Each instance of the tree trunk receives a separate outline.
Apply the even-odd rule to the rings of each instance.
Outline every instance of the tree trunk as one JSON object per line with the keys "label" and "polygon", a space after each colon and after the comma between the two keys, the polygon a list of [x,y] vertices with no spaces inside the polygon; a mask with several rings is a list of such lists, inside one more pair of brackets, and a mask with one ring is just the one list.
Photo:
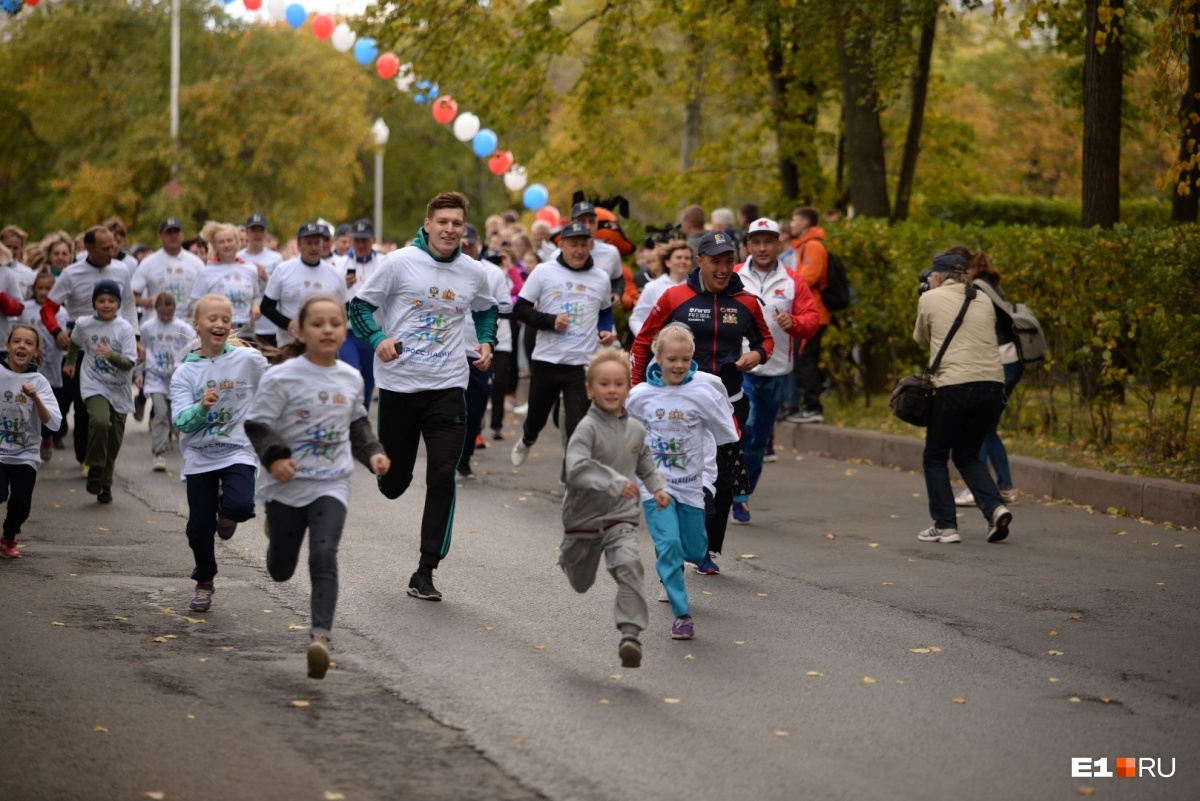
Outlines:
{"label": "tree trunk", "polygon": [[[1113,12],[1124,9],[1124,0],[1086,0],[1087,34],[1085,41],[1084,85],[1083,90],[1084,125],[1082,180],[1082,223],[1084,227],[1099,226],[1110,229],[1120,218],[1120,148],[1122,93],[1122,64],[1124,17]],[[1101,21],[1101,14],[1107,15],[1107,21]]]}
{"label": "tree trunk", "polygon": [[765,54],[771,103],[771,111],[774,123],[773,127],[776,135],[781,195],[791,201],[799,197],[799,171],[795,160],[792,156],[787,122],[789,113],[790,78],[785,72],[779,8],[773,3],[769,3],[766,15],[767,44]]}
{"label": "tree trunk", "polygon": [[916,66],[912,80],[910,117],[903,154],[894,210],[891,218],[892,222],[907,220],[919,149],[927,96],[932,54],[936,31],[940,1],[929,3],[926,19],[922,23]]}
{"label": "tree trunk", "polygon": [[869,37],[858,36],[847,24],[847,11],[841,3],[835,1],[837,53],[842,90],[842,103],[845,126],[846,152],[851,201],[854,206],[856,215],[875,218],[890,218],[890,208],[886,180],[883,136],[878,95],[874,85],[872,70],[867,59],[856,59],[856,55],[869,53]]}
{"label": "tree trunk", "polygon": [[[1172,221],[1183,223],[1196,223],[1200,207],[1200,169],[1197,165],[1200,160],[1194,142],[1200,132],[1200,124],[1192,123],[1192,115],[1200,115],[1200,36],[1190,33],[1187,38],[1186,52],[1188,75],[1187,85],[1181,100],[1179,116],[1181,136],[1179,154],[1179,161],[1187,166],[1181,173],[1172,196]],[[1187,186],[1187,194],[1179,194],[1179,186]]]}
{"label": "tree trunk", "polygon": [[695,33],[689,33],[686,38],[686,46],[687,72],[692,76],[687,85],[684,109],[684,119],[681,149],[681,170],[686,171],[690,168],[692,152],[701,144],[703,119],[702,114],[704,91],[705,40]]}

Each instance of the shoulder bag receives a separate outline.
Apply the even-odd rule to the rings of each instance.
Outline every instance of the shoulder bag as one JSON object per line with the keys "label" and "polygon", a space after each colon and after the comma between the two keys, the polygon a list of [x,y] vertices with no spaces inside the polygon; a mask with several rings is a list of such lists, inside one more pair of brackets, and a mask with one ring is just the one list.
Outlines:
{"label": "shoulder bag", "polygon": [[961,326],[966,312],[976,293],[975,287],[967,284],[965,300],[952,326],[946,336],[933,362],[920,374],[906,377],[900,380],[893,391],[890,401],[891,410],[898,419],[913,425],[923,427],[928,426],[933,413],[933,398],[935,391],[932,378],[938,370],[947,348],[954,336]]}

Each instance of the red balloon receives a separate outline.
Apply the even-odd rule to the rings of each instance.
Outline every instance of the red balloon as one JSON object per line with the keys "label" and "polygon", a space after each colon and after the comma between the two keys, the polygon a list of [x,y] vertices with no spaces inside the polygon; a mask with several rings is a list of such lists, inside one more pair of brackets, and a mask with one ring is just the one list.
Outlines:
{"label": "red balloon", "polygon": [[[312,30],[315,37],[319,40],[326,40],[332,35],[335,25],[334,19],[330,15],[321,14],[313,18],[312,25]],[[244,0],[244,2],[250,2],[261,3],[261,0]]]}
{"label": "red balloon", "polygon": [[397,74],[400,64],[399,58],[394,53],[385,53],[379,56],[376,62],[376,70],[379,76],[386,80],[391,78]]}
{"label": "red balloon", "polygon": [[440,96],[434,102],[432,106],[432,113],[434,120],[440,124],[447,124],[456,118],[458,111],[458,107],[456,102],[451,96]]}
{"label": "red balloon", "polygon": [[253,11],[260,9],[262,4],[262,0],[243,0],[244,7],[248,10]]}
{"label": "red balloon", "polygon": [[488,159],[488,164],[489,170],[496,175],[502,175],[511,167],[514,162],[513,154],[509,151],[498,151]]}
{"label": "red balloon", "polygon": [[40,0],[26,0],[27,5],[34,7],[38,5],[39,1]]}
{"label": "red balloon", "polygon": [[563,221],[558,209],[551,205],[545,205],[536,213],[536,219],[545,222],[555,229],[561,227]]}

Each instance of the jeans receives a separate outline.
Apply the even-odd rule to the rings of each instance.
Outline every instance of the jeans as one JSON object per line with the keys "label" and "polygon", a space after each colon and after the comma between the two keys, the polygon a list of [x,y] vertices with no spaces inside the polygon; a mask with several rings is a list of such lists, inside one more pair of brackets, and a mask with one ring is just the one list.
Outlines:
{"label": "jeans", "polygon": [[1024,368],[1020,361],[1003,365],[1005,381],[1003,398],[992,425],[986,435],[978,457],[985,466],[990,462],[996,474],[996,483],[1000,490],[1013,490],[1013,483],[1006,449],[998,433],[998,426],[1004,409],[1013,390],[1023,374]]}
{"label": "jeans", "polygon": [[364,406],[369,411],[375,386],[374,375],[374,360],[375,352],[367,343],[360,339],[352,332],[348,332],[346,340],[339,351],[338,358],[350,365],[360,372],[364,381]]}
{"label": "jeans", "polygon": [[746,374],[743,378],[743,390],[750,403],[749,412],[745,427],[744,448],[750,495],[754,492],[763,468],[763,459],[772,435],[778,411],[788,386],[793,380],[791,375],[765,376]]}
{"label": "jeans", "polygon": [[29,465],[17,465],[0,463],[0,503],[7,503],[7,511],[3,524],[3,537],[10,540],[16,540],[31,511],[33,494],[37,476],[37,469]]}
{"label": "jeans", "polygon": [[211,582],[217,573],[215,542],[218,508],[227,518],[240,523],[254,517],[255,468],[245,464],[235,464],[218,470],[188,475],[185,480],[189,511],[186,531],[189,544],[194,556],[195,566],[190,578],[201,583]]}
{"label": "jeans", "polygon": [[938,529],[957,529],[955,500],[950,481],[948,462],[951,458],[966,482],[986,520],[990,522],[994,512],[1002,503],[998,490],[986,468],[979,459],[979,451],[989,427],[1001,408],[1004,386],[998,382],[970,382],[938,388],[934,396],[934,407],[931,422],[926,432],[923,465],[931,517]]}
{"label": "jeans", "polygon": [[306,530],[309,535],[309,567],[311,582],[311,635],[329,637],[339,593],[337,554],[347,513],[346,508],[338,499],[322,495],[303,507],[292,507],[276,501],[266,503],[267,524],[270,536],[266,559],[268,571],[274,581],[281,582],[289,580],[295,572]]}

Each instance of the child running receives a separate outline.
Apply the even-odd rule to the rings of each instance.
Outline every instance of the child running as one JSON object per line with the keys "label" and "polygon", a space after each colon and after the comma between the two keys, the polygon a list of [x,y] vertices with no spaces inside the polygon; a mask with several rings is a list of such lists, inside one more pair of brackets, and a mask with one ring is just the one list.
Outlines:
{"label": "child running", "polygon": [[673,639],[692,639],[695,633],[683,576],[684,560],[698,563],[707,556],[704,475],[708,461],[705,455],[706,438],[711,438],[715,446],[736,442],[739,438],[734,422],[733,410],[719,378],[699,372],[693,359],[695,344],[691,329],[681,324],[670,324],[659,332],[651,346],[655,361],[647,370],[647,381],[632,389],[626,406],[631,417],[643,423],[655,467],[665,476],[671,503],[665,507],[653,501],[644,485],[641,489],[645,517],[657,554],[656,567],[674,614],[671,635]]}
{"label": "child running", "polygon": [[569,440],[565,459],[566,489],[562,511],[565,534],[560,547],[559,564],[575,591],[585,593],[594,583],[601,553],[618,587],[614,613],[615,625],[621,633],[618,652],[623,667],[635,668],[641,665],[642,648],[639,636],[648,624],[648,609],[642,593],[643,569],[638,552],[635,530],[639,518],[638,487],[633,481],[635,473],[661,510],[671,504],[664,477],[655,469],[652,454],[645,441],[645,427],[625,412],[625,403],[630,391],[630,372],[627,353],[614,349],[604,349],[592,358],[585,375],[587,394],[592,404]]}
{"label": "child running", "polygon": [[171,429],[171,411],[170,396],[172,376],[196,334],[192,326],[176,317],[177,301],[170,291],[162,291],[155,297],[154,307],[156,316],[144,322],[141,327],[142,340],[146,355],[141,378],[143,391],[150,400],[151,408],[149,425],[152,439],[153,470],[160,473],[166,470],[165,452],[170,441]]}
{"label": "child running", "polygon": [[309,568],[312,587],[310,640],[307,651],[308,677],[322,680],[330,664],[329,643],[338,593],[338,549],[348,509],[354,457],[378,476],[386,475],[391,463],[371,429],[364,401],[364,379],[357,370],[336,357],[347,336],[347,315],[341,299],[320,293],[304,300],[292,325],[296,340],[284,348],[285,355],[299,355],[267,372],[244,427],[266,472],[259,497],[265,502],[268,538],[267,569],[274,581],[288,581],[295,572],[306,529],[309,533]]}
{"label": "child running", "polygon": [[[39,373],[47,379],[52,390],[58,408],[63,419],[57,426],[43,425],[40,457],[43,462],[50,460],[55,449],[63,449],[63,439],[66,427],[65,416],[70,405],[71,395],[69,388],[64,388],[63,369],[64,352],[59,346],[56,338],[49,333],[41,319],[41,309],[56,279],[50,271],[38,272],[32,284],[33,299],[25,301],[25,310],[19,322],[33,328],[39,335],[40,364],[37,369]],[[55,315],[60,327],[65,332],[68,320],[66,310],[61,307]]]}
{"label": "child running", "polygon": [[112,504],[112,489],[115,464],[122,443],[127,415],[134,410],[132,391],[132,372],[138,350],[133,325],[118,315],[122,302],[122,289],[115,280],[101,279],[95,283],[91,295],[95,315],[79,318],[71,334],[64,374],[72,377],[76,369],[76,355],[82,350],[79,385],[88,424],[85,462],[88,466],[86,490],[102,504]]}
{"label": "child running", "polygon": [[7,340],[7,356],[0,355],[0,439],[0,502],[7,502],[7,511],[0,539],[0,557],[12,559],[21,557],[17,542],[22,526],[29,516],[37,474],[40,465],[39,436],[42,425],[55,430],[61,421],[61,414],[47,379],[38,373],[34,361],[39,351],[39,332],[28,324],[18,323],[11,328]]}
{"label": "child running", "polygon": [[238,523],[253,518],[256,460],[243,424],[268,363],[259,351],[230,340],[234,313],[231,301],[224,295],[207,294],[199,298],[195,305],[193,324],[199,339],[199,348],[187,354],[171,380],[170,398],[174,426],[181,432],[182,478],[186,483],[189,516],[185,531],[196,563],[191,576],[196,584],[189,608],[204,613],[211,608],[217,570],[214,533],[226,541],[233,536]]}

